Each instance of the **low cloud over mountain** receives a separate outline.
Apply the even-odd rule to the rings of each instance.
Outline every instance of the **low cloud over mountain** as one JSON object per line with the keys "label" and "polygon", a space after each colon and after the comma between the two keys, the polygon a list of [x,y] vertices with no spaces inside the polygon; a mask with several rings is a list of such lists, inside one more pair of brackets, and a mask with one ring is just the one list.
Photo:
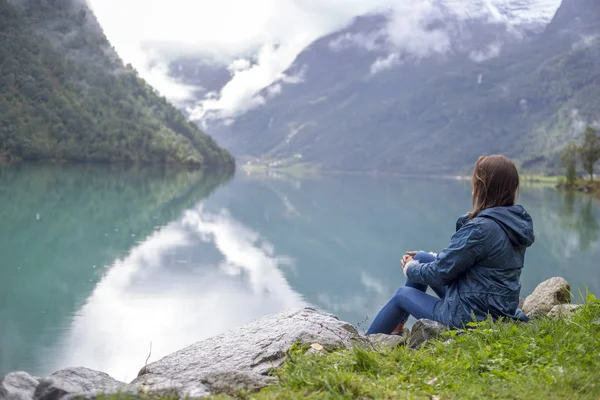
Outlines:
{"label": "low cloud over mountain", "polygon": [[[125,3],[114,0],[90,0],[109,39],[126,62],[131,62],[149,82],[170,99],[188,107],[191,117],[200,121],[219,120],[226,121],[264,104],[279,93],[283,85],[302,82],[302,74],[290,75],[285,73],[300,53],[315,40],[343,28],[359,15],[378,13],[386,17],[384,22],[370,31],[344,34],[332,43],[332,50],[356,45],[386,52],[373,60],[370,72],[376,73],[399,64],[406,56],[420,58],[433,54],[449,54],[464,38],[463,24],[475,21],[503,26],[514,38],[540,31],[548,23],[559,5],[560,0],[475,0],[467,3],[457,0],[424,0],[419,2],[386,0],[309,0],[301,2],[290,0],[261,0],[250,3],[239,0],[226,0],[212,3],[177,0],[166,2],[159,0],[131,0]],[[501,51],[504,39],[491,42],[486,47],[473,49],[472,57],[479,61],[496,55]],[[171,67],[175,60],[177,65],[195,63],[199,68],[210,69],[207,74],[180,74]],[[281,86],[263,90],[278,80]],[[230,78],[223,84],[223,77]],[[451,20],[450,24],[439,22]]]}

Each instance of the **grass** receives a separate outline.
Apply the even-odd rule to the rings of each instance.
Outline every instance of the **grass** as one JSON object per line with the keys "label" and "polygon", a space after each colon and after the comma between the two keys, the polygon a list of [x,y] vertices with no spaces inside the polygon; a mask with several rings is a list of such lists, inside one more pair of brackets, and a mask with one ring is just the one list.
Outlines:
{"label": "grass", "polygon": [[[589,294],[585,304],[572,317],[563,319],[541,318],[528,323],[490,320],[470,325],[472,329],[461,335],[454,330],[418,350],[402,347],[394,349],[373,349],[357,347],[323,354],[304,355],[307,346],[295,345],[290,349],[289,358],[280,369],[272,374],[280,379],[276,385],[256,393],[232,393],[233,398],[263,400],[278,399],[465,399],[600,399],[600,300]],[[232,399],[223,393],[209,397],[214,400]],[[177,400],[171,397],[160,400]],[[106,400],[116,400],[117,395]]]}
{"label": "grass", "polygon": [[417,351],[402,347],[392,350],[377,351],[358,348],[323,355],[297,356],[276,373],[280,380],[278,385],[248,396],[254,399],[299,399],[308,398],[337,399],[369,398],[386,399],[541,399],[600,399],[600,302],[590,295],[590,302],[571,318],[560,319],[544,318],[528,323],[483,321],[466,334],[457,336],[447,344],[441,339]]}
{"label": "grass", "polygon": [[560,182],[561,176],[549,176],[538,174],[520,174],[521,184],[528,186],[530,185],[554,187]]}

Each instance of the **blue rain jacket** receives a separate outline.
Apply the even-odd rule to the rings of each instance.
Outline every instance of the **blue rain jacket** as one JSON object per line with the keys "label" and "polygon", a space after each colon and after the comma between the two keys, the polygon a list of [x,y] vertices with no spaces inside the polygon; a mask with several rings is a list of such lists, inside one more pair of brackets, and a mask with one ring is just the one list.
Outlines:
{"label": "blue rain jacket", "polygon": [[501,316],[518,319],[519,315],[518,305],[521,286],[519,280],[524,263],[525,251],[535,241],[532,218],[522,206],[516,205],[507,207],[496,207],[483,210],[474,218],[469,220],[466,214],[457,221],[457,230],[446,249],[438,254],[435,261],[411,266],[406,271],[409,280],[431,286],[447,286],[446,296],[436,304],[434,311],[434,320],[452,327],[461,328],[467,323],[473,321],[472,313],[478,321],[486,319],[489,313],[495,320]]}

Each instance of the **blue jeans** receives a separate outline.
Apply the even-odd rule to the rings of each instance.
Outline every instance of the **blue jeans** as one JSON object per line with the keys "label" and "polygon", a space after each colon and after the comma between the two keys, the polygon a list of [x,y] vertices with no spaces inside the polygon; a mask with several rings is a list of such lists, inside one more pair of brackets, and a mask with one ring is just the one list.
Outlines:
{"label": "blue jeans", "polygon": [[[390,334],[400,325],[405,324],[411,314],[418,319],[433,319],[433,314],[435,306],[446,293],[446,287],[432,287],[432,289],[439,297],[432,296],[426,293],[427,285],[415,283],[407,279],[404,287],[400,288],[376,316],[366,334]],[[427,263],[435,260],[435,256],[425,252],[420,252],[413,258],[421,263]]]}

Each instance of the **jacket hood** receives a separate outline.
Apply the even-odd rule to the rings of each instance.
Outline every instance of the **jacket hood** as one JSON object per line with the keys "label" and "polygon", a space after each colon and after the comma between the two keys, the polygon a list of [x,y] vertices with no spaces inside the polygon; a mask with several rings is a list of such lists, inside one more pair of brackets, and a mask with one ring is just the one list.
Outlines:
{"label": "jacket hood", "polygon": [[533,222],[531,217],[523,207],[519,205],[504,207],[495,207],[484,210],[478,213],[477,217],[487,218],[492,219],[498,223],[506,233],[514,246],[530,247],[535,240],[533,228]]}

